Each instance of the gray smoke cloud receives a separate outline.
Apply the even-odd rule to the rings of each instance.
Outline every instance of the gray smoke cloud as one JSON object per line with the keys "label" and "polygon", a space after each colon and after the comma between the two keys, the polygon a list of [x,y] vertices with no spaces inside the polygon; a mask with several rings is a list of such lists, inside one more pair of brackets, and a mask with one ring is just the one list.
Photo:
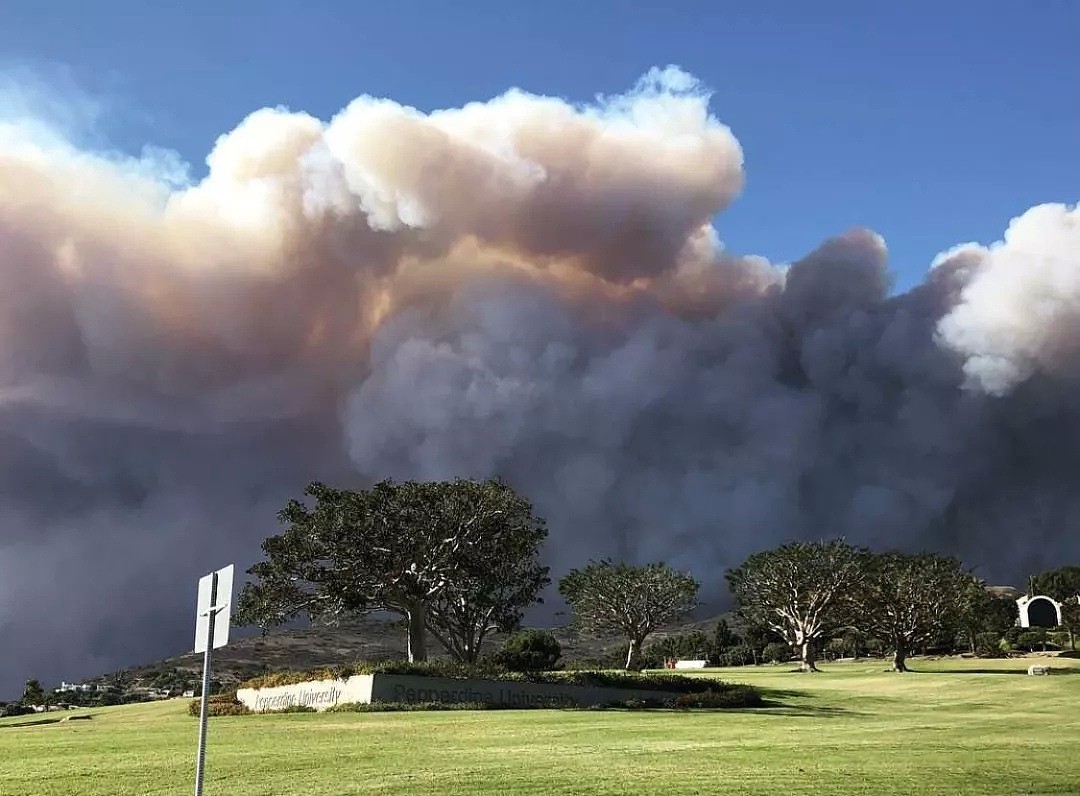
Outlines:
{"label": "gray smoke cloud", "polygon": [[870,230],[849,230],[790,266],[728,253],[710,223],[744,184],[741,146],[709,110],[709,93],[684,71],[652,70],[630,92],[582,106],[513,90],[490,101],[426,114],[390,101],[362,96],[328,122],[278,108],[257,111],[217,142],[197,183],[175,156],[149,149],[137,159],[79,149],[32,118],[0,121],[0,412],[0,694],[11,694],[24,677],[73,678],[184,650],[190,643],[195,578],[222,563],[251,564],[282,503],[314,478],[361,487],[383,477],[503,476],[532,499],[552,527],[547,553],[556,575],[595,556],[664,560],[696,572],[713,598],[723,594],[722,571],[752,551],[789,540],[843,534],[858,542],[955,552],[996,580],[1013,580],[1077,554],[1080,417],[1073,399],[1080,361],[1080,210],[1054,205],[1032,208],[990,248],[969,244],[939,256],[920,286],[892,295],[884,241]]}

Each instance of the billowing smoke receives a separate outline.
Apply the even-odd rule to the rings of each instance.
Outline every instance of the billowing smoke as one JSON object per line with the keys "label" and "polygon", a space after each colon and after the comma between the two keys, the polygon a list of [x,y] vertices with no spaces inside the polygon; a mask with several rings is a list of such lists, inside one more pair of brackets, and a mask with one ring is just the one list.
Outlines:
{"label": "billowing smoke", "polygon": [[364,96],[327,122],[281,109],[259,110],[216,143],[206,178],[192,185],[175,157],[153,152],[136,159],[82,151],[21,118],[0,124],[0,574],[0,694],[28,676],[74,678],[187,648],[194,579],[226,561],[245,567],[259,556],[258,541],[277,530],[274,511],[313,478],[362,486],[382,477],[502,476],[533,499],[552,527],[548,555],[556,574],[601,554],[692,568],[715,598],[723,593],[722,572],[751,551],[797,537],[844,535],[859,542],[956,552],[995,580],[1013,580],[1079,552],[1080,415],[1074,396],[1080,361],[1080,211],[1059,206],[1036,207],[1014,222],[1000,245],[961,247],[940,257],[920,287],[892,295],[884,241],[868,230],[850,230],[788,267],[725,252],[710,222],[742,189],[739,142],[709,113],[707,93],[691,76],[671,68],[650,73],[631,92],[583,107],[515,91],[486,102],[429,114]]}

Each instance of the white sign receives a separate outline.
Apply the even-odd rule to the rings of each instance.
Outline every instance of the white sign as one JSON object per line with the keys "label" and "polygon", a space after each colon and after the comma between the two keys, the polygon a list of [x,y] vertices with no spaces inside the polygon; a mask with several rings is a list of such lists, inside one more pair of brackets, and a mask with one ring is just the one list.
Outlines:
{"label": "white sign", "polygon": [[212,648],[219,648],[226,645],[229,637],[234,567],[231,564],[201,578],[198,585],[195,638],[194,652],[206,652],[208,645],[212,614],[214,614]]}

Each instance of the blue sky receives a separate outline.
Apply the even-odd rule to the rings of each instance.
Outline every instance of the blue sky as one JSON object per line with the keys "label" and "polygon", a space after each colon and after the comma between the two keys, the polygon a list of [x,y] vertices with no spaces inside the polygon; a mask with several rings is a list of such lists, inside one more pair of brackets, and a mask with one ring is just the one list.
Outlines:
{"label": "blue sky", "polygon": [[716,221],[722,237],[732,249],[788,262],[853,225],[868,225],[886,236],[900,289],[918,281],[935,253],[961,241],[998,239],[1010,218],[1037,202],[1080,200],[1080,3],[1062,0],[927,3],[825,2],[623,2],[467,3],[247,2],[98,2],[5,0],[0,9],[0,70],[20,81],[32,73],[62,94],[87,94],[101,103],[93,129],[95,143],[135,152],[148,143],[177,150],[199,173],[215,138],[257,107],[281,104],[327,118],[360,93],[384,96],[427,110],[495,96],[511,86],[579,101],[628,89],[652,65],[678,64],[715,91],[711,108],[734,131],[745,149],[748,182],[743,197]]}

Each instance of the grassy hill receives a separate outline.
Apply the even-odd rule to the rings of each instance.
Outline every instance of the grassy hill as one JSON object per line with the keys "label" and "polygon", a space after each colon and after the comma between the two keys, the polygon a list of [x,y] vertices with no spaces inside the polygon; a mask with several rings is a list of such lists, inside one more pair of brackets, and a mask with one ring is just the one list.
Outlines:
{"label": "grassy hill", "polygon": [[[702,674],[760,686],[774,706],[758,710],[702,712],[509,711],[355,714],[299,714],[212,718],[206,793],[234,796],[326,796],[342,794],[615,794],[638,793],[799,795],[1080,794],[1080,682],[1080,660],[1053,659],[1073,674],[1027,677],[1027,660],[914,659],[912,674],[892,675],[883,661],[825,664],[821,675],[794,674],[788,666],[747,667]],[[0,790],[7,795],[158,796],[191,792],[197,722],[187,714],[187,699],[91,710],[91,720],[18,727],[26,718],[0,720]]]}

